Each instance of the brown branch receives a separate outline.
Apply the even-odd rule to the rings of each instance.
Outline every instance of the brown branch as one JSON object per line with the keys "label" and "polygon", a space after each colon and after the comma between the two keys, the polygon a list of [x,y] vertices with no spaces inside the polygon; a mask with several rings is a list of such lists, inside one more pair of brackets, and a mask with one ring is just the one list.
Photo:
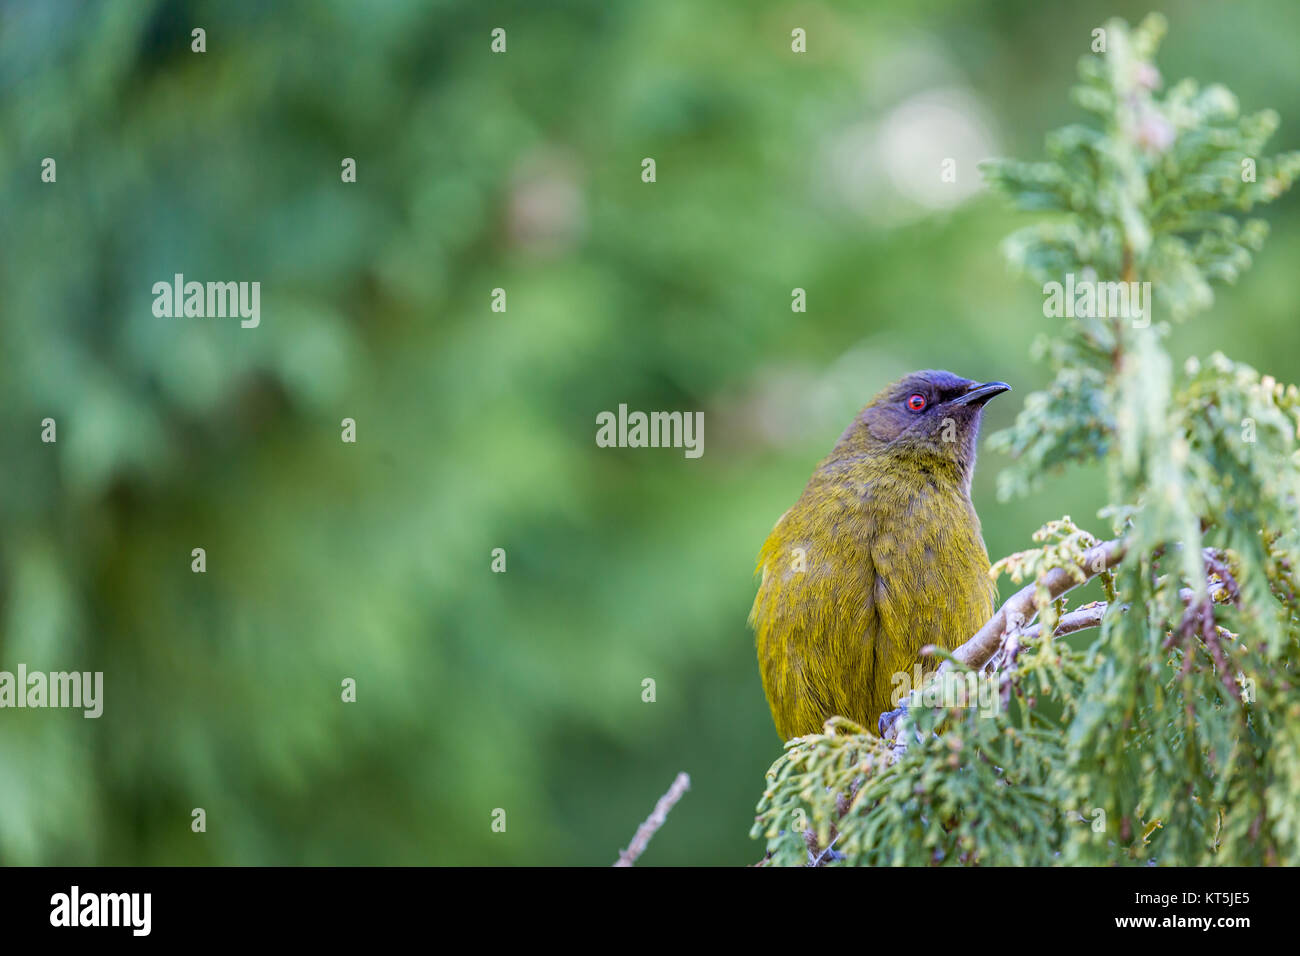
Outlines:
{"label": "brown branch", "polygon": [[650,840],[666,821],[668,813],[690,787],[690,779],[688,774],[680,772],[668,790],[657,802],[649,817],[640,825],[627,849],[620,851],[619,858],[612,866],[617,867],[631,867],[646,848]]}
{"label": "brown branch", "polygon": [[[1041,579],[1025,586],[1010,597],[978,632],[951,653],[955,660],[974,670],[982,668],[1002,644],[1003,638],[1009,631],[1024,636],[1031,632],[1026,626],[1036,612],[1036,592],[1040,586],[1045,588],[1053,601],[1099,574],[1119,564],[1126,552],[1122,540],[1115,539],[1098,544],[1084,553],[1077,567],[1081,577],[1064,568],[1054,568],[1043,575]],[[1087,608],[1063,616],[1062,621],[1081,622],[1088,616],[1079,617]],[[951,662],[945,661],[939,668],[940,673],[952,668]],[[1074,630],[1096,625],[1081,623]]]}
{"label": "brown branch", "polygon": [[[1077,565],[1081,577],[1064,568],[1055,568],[1011,596],[978,632],[952,652],[952,658],[974,670],[1001,670],[1015,665],[1015,659],[1025,642],[1040,637],[1042,623],[1029,624],[1037,612],[1037,589],[1045,586],[1051,602],[1122,562],[1127,548],[1121,539],[1113,539],[1086,550]],[[1235,635],[1215,625],[1212,608],[1215,603],[1240,604],[1240,588],[1221,552],[1207,548],[1202,555],[1209,595],[1198,595],[1192,588],[1181,588],[1177,595],[1187,610],[1180,625],[1169,634],[1163,647],[1187,642],[1193,632],[1202,640],[1226,686],[1233,691],[1232,671],[1220,635],[1235,639]],[[1111,604],[1094,601],[1062,615],[1052,634],[1057,637],[1100,625]],[[905,711],[906,706],[881,716],[879,730],[882,736],[896,735],[897,718]],[[945,660],[935,672],[936,678],[953,669],[953,661]],[[899,738],[892,746],[895,759],[906,750],[906,743]],[[923,656],[935,655],[937,648],[929,644],[920,651]],[[1190,647],[1185,652],[1184,673],[1191,663]],[[1117,605],[1118,612],[1128,611],[1129,604]]]}
{"label": "brown branch", "polygon": [[[1205,609],[1199,610],[1199,618],[1193,614],[1203,602],[1210,606],[1215,603],[1239,604],[1240,594],[1236,581],[1221,559],[1211,564],[1207,549],[1206,565],[1211,574],[1219,577],[1219,583],[1209,582],[1212,592],[1218,589],[1218,600],[1202,601],[1190,587],[1179,589],[1179,600],[1190,609],[1182,625],[1186,629],[1193,620],[1222,674],[1229,675],[1230,670],[1218,636],[1218,629],[1211,630],[1205,619]],[[1061,616],[1053,633],[1054,638],[1101,625],[1110,604],[1099,601],[1084,605]],[[1024,614],[1033,612],[1034,606],[1031,599],[1029,610],[1024,610],[1018,605],[1010,609],[1009,618],[1003,618],[1002,638],[1014,638],[1017,645],[1040,636],[1041,623],[1022,624]],[[997,614],[1002,615],[1015,600],[1028,591],[1032,598],[1033,584],[1009,598]],[[1074,581],[1058,593],[1052,589],[1053,599],[1095,576],[1098,570],[1083,581]],[[1094,551],[1116,543],[1112,541],[1099,545],[1084,556],[1090,566],[1084,572],[1091,572],[1094,566],[1090,559]],[[1167,649],[1179,638],[1179,631],[1173,631],[1162,645]],[[998,649],[1006,650],[1005,644],[1001,643],[980,667],[985,667],[996,658]],[[974,637],[952,653],[954,657],[976,641]],[[979,636],[999,619],[996,614],[975,637]],[[1111,567],[1123,558],[1121,551],[1115,555]],[[1126,604],[1118,606],[1119,611],[1129,610]],[[1209,611],[1210,623],[1214,619]]]}

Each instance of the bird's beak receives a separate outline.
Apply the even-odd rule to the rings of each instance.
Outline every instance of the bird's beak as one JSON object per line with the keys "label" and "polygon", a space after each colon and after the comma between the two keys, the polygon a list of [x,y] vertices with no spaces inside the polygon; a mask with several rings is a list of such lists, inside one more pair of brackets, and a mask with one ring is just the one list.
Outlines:
{"label": "bird's beak", "polygon": [[997,381],[973,386],[967,393],[953,400],[950,404],[955,405],[968,405],[981,406],[994,397],[998,395],[1011,390],[1011,386],[1003,382]]}

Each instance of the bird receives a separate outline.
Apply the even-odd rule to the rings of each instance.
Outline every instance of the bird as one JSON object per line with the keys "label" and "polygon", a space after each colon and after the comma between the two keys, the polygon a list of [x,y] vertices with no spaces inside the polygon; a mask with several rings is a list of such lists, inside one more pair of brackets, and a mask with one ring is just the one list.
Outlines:
{"label": "bird", "polygon": [[996,591],[978,517],[970,497],[984,403],[1011,389],[1004,381],[977,382],[946,371],[926,370],[911,373],[883,389],[859,412],[812,475],[798,501],[780,517],[760,550],[755,574],[762,576],[750,614],[764,690],[778,734],[785,740],[819,732],[827,719],[838,714],[869,730],[895,705],[894,690],[911,679],[918,661],[925,672],[937,666],[937,660],[920,661],[920,650],[930,643],[951,650],[975,633],[993,613]]}

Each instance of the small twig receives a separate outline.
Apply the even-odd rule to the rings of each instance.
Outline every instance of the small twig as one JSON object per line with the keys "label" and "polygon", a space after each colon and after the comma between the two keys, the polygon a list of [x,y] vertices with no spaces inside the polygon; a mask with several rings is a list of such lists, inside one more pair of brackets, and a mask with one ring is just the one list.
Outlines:
{"label": "small twig", "polygon": [[[1107,602],[1093,602],[1061,616],[1053,633],[1056,638],[1082,630],[1100,626],[1108,607]],[[1041,624],[1036,623],[1023,628],[1022,639],[1035,640],[1041,632]]]}
{"label": "small twig", "polygon": [[834,859],[843,859],[842,855],[836,855],[833,847],[839,838],[839,834],[832,828],[833,835],[825,849],[823,850],[807,864],[810,867],[823,867],[828,856]]}
{"label": "small twig", "polygon": [[627,849],[620,851],[619,858],[612,866],[617,867],[631,867],[639,856],[644,852],[650,840],[666,821],[668,812],[672,809],[690,787],[690,779],[687,773],[681,771],[664,795],[659,799],[649,817],[640,825]]}
{"label": "small twig", "polygon": [[1203,642],[1213,662],[1215,669],[1228,692],[1234,696],[1237,692],[1233,670],[1221,639],[1221,631],[1231,638],[1237,636],[1217,626],[1214,615],[1215,603],[1228,603],[1240,598],[1233,579],[1230,585],[1222,583],[1218,586],[1222,601],[1216,602],[1212,595],[1200,595],[1189,588],[1180,589],[1179,596],[1186,608],[1179,626],[1170,630],[1162,644],[1162,649],[1168,649],[1176,645],[1181,646],[1184,656],[1180,676],[1185,676],[1191,671],[1194,655],[1193,638],[1199,637]]}

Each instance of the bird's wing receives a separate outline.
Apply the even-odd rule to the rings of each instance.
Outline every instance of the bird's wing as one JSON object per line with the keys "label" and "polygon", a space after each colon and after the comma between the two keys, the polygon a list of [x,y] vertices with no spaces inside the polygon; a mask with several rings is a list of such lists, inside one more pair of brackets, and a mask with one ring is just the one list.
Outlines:
{"label": "bird's wing", "polygon": [[761,550],[757,566],[762,578],[751,613],[764,687],[780,733],[787,737],[819,731],[826,717],[839,714],[864,724],[875,718],[870,714],[876,681],[875,600],[877,574],[868,545],[870,530],[864,523],[860,497],[822,495],[813,507],[795,506],[781,518]]}

